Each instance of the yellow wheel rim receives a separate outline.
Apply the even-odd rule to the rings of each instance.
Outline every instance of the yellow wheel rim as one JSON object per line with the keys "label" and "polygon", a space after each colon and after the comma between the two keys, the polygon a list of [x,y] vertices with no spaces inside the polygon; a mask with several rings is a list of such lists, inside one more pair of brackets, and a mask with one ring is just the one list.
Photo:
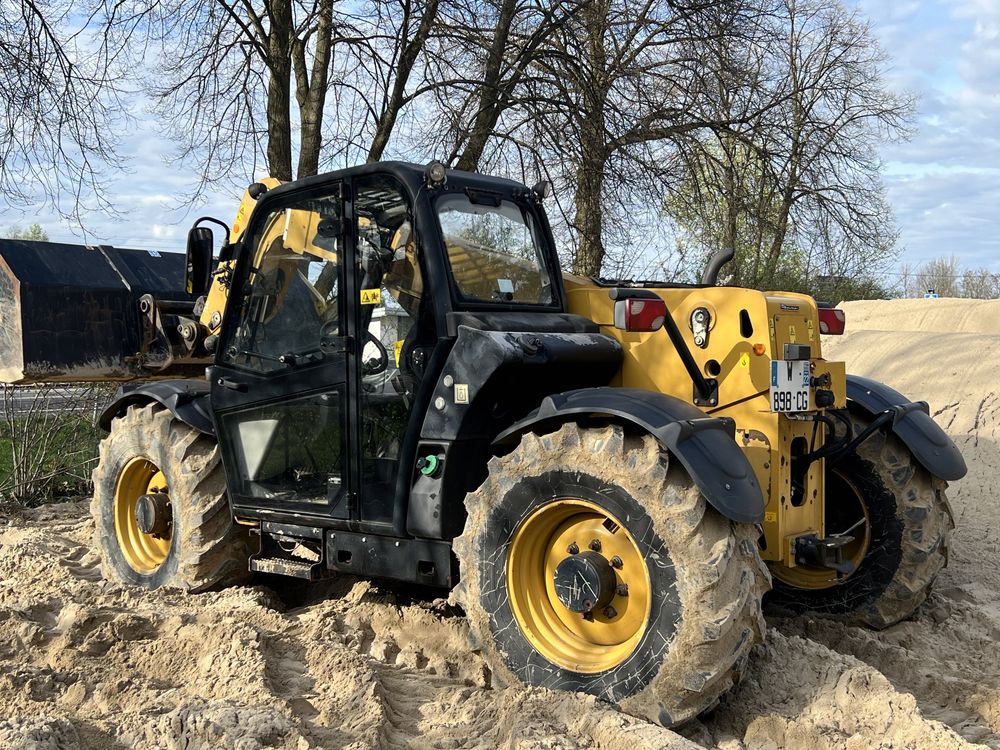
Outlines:
{"label": "yellow wheel rim", "polygon": [[168,488],[165,476],[154,463],[144,457],[137,457],[130,460],[121,471],[115,488],[114,505],[115,530],[120,551],[128,565],[138,573],[149,574],[158,569],[167,557],[171,543],[171,528],[161,534],[149,534],[141,532],[136,519],[136,506],[141,495],[158,493],[167,494]]}
{"label": "yellow wheel rim", "polygon": [[[842,548],[843,559],[853,563],[856,572],[869,550],[871,539],[871,527],[867,506],[859,490],[840,472],[833,470],[827,474],[826,497],[827,502],[825,532],[828,536],[847,533],[855,539]],[[844,582],[851,574],[839,577],[832,569],[799,565],[793,568],[777,564],[771,566],[772,574],[781,581],[797,588],[814,590],[830,588]],[[837,505],[830,505],[832,500]]]}
{"label": "yellow wheel rim", "polygon": [[[524,519],[515,531],[508,556],[506,570],[508,595],[515,620],[531,646],[553,664],[580,673],[598,673],[619,665],[632,654],[645,632],[651,608],[650,582],[645,560],[633,538],[619,520],[594,503],[578,499],[561,499],[546,504]],[[572,554],[571,549],[597,551],[614,570],[615,594],[609,605],[596,608],[585,614],[570,609],[557,595],[555,581],[557,567]]]}

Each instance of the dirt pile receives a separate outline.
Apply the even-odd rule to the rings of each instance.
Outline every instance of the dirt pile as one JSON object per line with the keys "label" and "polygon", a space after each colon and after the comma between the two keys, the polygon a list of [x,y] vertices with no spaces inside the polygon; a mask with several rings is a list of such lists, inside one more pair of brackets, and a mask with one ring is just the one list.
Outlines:
{"label": "dirt pile", "polygon": [[771,615],[768,645],[754,652],[746,679],[715,711],[676,733],[611,711],[588,697],[541,690],[493,689],[482,661],[466,647],[465,622],[443,601],[411,601],[405,592],[350,580],[284,591],[281,598],[264,585],[195,596],[127,589],[101,580],[85,505],[52,506],[0,525],[0,748],[78,749],[163,748],[283,748],[506,748],[522,750],[708,748],[726,750],[778,748],[969,748],[980,744],[1000,750],[1000,511],[994,489],[1000,482],[996,432],[1000,413],[1000,379],[991,376],[991,362],[1000,350],[1000,306],[980,305],[977,317],[949,300],[847,304],[849,335],[824,341],[828,359],[846,359],[851,371],[882,379],[907,394],[924,399],[965,453],[971,475],[950,489],[957,525],[949,563],[934,593],[913,619],[878,633],[822,619]]}
{"label": "dirt pile", "polygon": [[47,507],[0,530],[0,698],[6,718],[0,718],[0,748],[78,749],[103,748],[283,748],[303,750],[310,748],[498,747],[537,748],[697,748],[676,734],[606,709],[589,697],[541,690],[491,690],[483,663],[466,648],[465,622],[442,601],[411,604],[366,582],[340,580],[319,589],[289,593],[307,600],[290,607],[265,586],[232,589],[220,593],[189,596],[164,591],[140,592],[103,581],[90,543],[93,527],[82,504]]}

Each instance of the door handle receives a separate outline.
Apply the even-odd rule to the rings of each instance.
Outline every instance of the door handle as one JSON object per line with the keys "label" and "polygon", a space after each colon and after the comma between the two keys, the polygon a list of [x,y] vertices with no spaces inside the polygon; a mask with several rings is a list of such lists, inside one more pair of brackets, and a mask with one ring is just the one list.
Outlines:
{"label": "door handle", "polygon": [[247,384],[224,377],[220,377],[216,382],[220,386],[239,392],[247,392],[248,388]]}
{"label": "door handle", "polygon": [[320,341],[320,348],[323,353],[331,354],[352,352],[354,345],[354,339],[350,336],[323,336]]}

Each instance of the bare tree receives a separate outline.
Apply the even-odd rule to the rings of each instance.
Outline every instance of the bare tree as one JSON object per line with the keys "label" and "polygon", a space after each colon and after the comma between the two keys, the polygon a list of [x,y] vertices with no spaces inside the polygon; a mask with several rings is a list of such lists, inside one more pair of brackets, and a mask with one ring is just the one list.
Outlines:
{"label": "bare tree", "polygon": [[146,55],[151,48],[158,53],[148,80],[164,130],[179,145],[178,161],[194,168],[205,184],[234,179],[234,166],[251,175],[261,163],[273,177],[284,180],[316,174],[319,167],[327,99],[332,83],[330,73],[337,46],[356,37],[350,17],[337,14],[334,0],[303,2],[272,0],[259,6],[249,0],[216,0],[204,4],[190,0],[138,0],[110,3],[106,4],[106,26],[120,38],[127,39],[136,55]]}
{"label": "bare tree", "polygon": [[570,223],[575,239],[572,267],[578,273],[597,274],[605,264],[608,242],[628,248],[630,226],[646,205],[657,202],[676,169],[678,154],[699,134],[721,130],[760,116],[762,103],[749,98],[725,112],[713,104],[717,89],[709,84],[712,45],[723,37],[747,45],[758,30],[754,20],[764,6],[755,2],[671,2],[648,0],[639,4],[614,0],[593,0],[575,13],[549,40],[553,52],[541,59],[528,105],[537,115],[532,119],[537,139],[563,169],[562,183],[573,191],[574,203]]}
{"label": "bare tree", "polygon": [[962,274],[961,280],[962,296],[977,299],[995,299],[1000,297],[1000,274],[991,271],[985,267],[980,267],[975,269],[967,269]]}
{"label": "bare tree", "polygon": [[[913,109],[913,99],[890,90],[881,77],[886,59],[868,27],[857,15],[836,4],[786,0],[775,18],[775,41],[767,56],[753,60],[756,85],[771,89],[776,106],[767,108],[761,118],[721,132],[689,152],[677,218],[689,237],[707,253],[727,245],[737,249],[736,282],[751,286],[773,288],[796,251],[802,257],[801,270],[804,274],[877,275],[892,258],[897,235],[881,181],[877,145],[907,136]],[[718,101],[725,106],[727,97],[721,91]]]}
{"label": "bare tree", "polygon": [[951,255],[930,260],[915,269],[905,264],[901,269],[904,295],[908,297],[921,297],[924,293],[933,292],[942,297],[962,297],[961,278],[957,256]]}
{"label": "bare tree", "polygon": [[420,96],[445,83],[430,81],[426,76],[415,86],[413,79],[415,70],[425,52],[432,34],[438,25],[439,0],[426,0],[423,4],[407,0],[399,0],[398,7],[390,7],[385,14],[379,13],[374,17],[380,20],[386,17],[391,25],[396,17],[399,22],[390,26],[390,32],[385,35],[389,55],[381,54],[377,47],[371,49],[366,70],[379,86],[380,95],[374,120],[374,129],[367,157],[368,162],[380,160],[389,143],[402,111]]}
{"label": "bare tree", "polygon": [[942,297],[958,297],[978,299],[994,299],[1000,297],[1000,274],[992,271],[986,267],[963,270],[956,255],[949,255],[929,260],[916,267],[905,263],[900,269],[902,291],[905,297],[919,297],[930,291]]}
{"label": "bare tree", "polygon": [[177,142],[180,162],[194,168],[205,184],[233,179],[235,166],[245,178],[261,167],[280,180],[309,176],[340,161],[378,160],[389,146],[406,107],[441,83],[427,79],[425,50],[436,29],[440,0],[376,0],[358,5],[340,0],[272,0],[263,4],[247,0],[132,0],[126,10],[121,3],[106,0],[107,24],[141,51],[149,44],[159,53],[149,82],[165,132]]}
{"label": "bare tree", "polygon": [[128,113],[122,101],[120,50],[113,39],[91,31],[92,8],[69,2],[26,0],[0,0],[0,104],[4,113],[0,122],[0,195],[8,202],[31,206],[41,194],[63,215],[79,219],[87,202],[110,210],[105,194],[107,172],[122,165],[115,148],[116,137]]}
{"label": "bare tree", "polygon": [[449,159],[458,169],[473,170],[478,168],[492,138],[513,136],[515,128],[497,128],[502,118],[511,110],[520,110],[519,115],[532,111],[525,106],[528,93],[524,86],[533,74],[532,68],[551,53],[550,40],[578,14],[587,12],[594,0],[551,0],[544,2],[529,0],[472,0],[456,6],[446,33],[451,41],[449,58],[465,67],[451,71],[452,89],[448,94],[459,98],[458,117],[453,119],[454,145]]}

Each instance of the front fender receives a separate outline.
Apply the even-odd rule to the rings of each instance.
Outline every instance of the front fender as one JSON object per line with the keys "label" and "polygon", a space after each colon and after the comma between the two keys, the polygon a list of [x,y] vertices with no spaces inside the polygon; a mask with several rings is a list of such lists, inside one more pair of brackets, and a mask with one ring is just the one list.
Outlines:
{"label": "front fender", "polygon": [[929,410],[926,402],[917,402],[914,408],[905,408],[913,402],[885,384],[866,378],[854,375],[847,375],[847,399],[856,404],[873,416],[888,410],[896,411],[891,428],[894,433],[907,447],[922,466],[930,473],[947,481],[953,481],[964,477],[967,472],[965,461],[956,445],[929,415]]}
{"label": "front fender", "polygon": [[657,438],[661,445],[680,461],[709,503],[727,518],[740,523],[762,523],[764,513],[764,498],[751,466],[735,441],[735,423],[732,419],[709,417],[692,405],[669,395],[632,388],[599,387],[574,390],[546,397],[535,411],[500,434],[495,443],[513,442],[524,433],[540,427],[546,432],[575,415],[609,415],[631,422]]}
{"label": "front fender", "polygon": [[211,435],[215,434],[209,406],[209,383],[205,380],[166,380],[137,385],[124,385],[120,387],[114,399],[101,415],[97,423],[104,429],[109,432],[113,418],[123,415],[130,405],[143,405],[154,402],[161,404],[182,422],[205,434]]}

